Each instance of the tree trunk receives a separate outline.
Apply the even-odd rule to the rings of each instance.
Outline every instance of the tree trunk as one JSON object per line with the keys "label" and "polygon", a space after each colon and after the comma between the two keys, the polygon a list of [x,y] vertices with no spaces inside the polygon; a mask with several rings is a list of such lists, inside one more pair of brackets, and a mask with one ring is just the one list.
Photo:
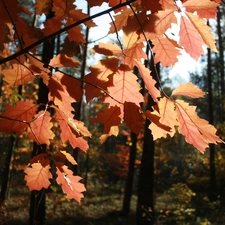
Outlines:
{"label": "tree trunk", "polygon": [[[215,159],[215,146],[212,144],[209,145],[210,149],[210,183],[209,198],[212,202],[213,201],[217,200],[217,189],[216,178]],[[211,55],[211,51],[212,50],[208,49],[207,61],[208,65],[207,75],[208,83],[208,111],[209,123],[213,124],[214,120],[213,113],[213,102],[212,83],[212,74]]]}
{"label": "tree trunk", "polygon": [[[0,201],[0,210],[1,208],[1,207],[4,203],[6,199],[7,195],[8,187],[9,183],[10,171],[11,160],[13,152],[15,140],[15,138],[12,134],[8,139],[7,137],[7,143],[9,143],[8,149],[7,147],[6,150],[7,152],[5,160],[4,169],[2,173],[1,180],[1,184]],[[4,139],[6,139],[5,137]]]}
{"label": "tree trunk", "polygon": [[[40,225],[44,225],[45,223],[45,214],[46,206],[45,201],[46,197],[45,193],[45,189],[43,189],[39,191],[33,191],[31,192],[30,201],[30,219],[29,224],[32,225],[36,225],[36,224]],[[54,39],[52,39],[52,40],[44,42],[42,56],[42,60],[44,64],[44,66],[48,67],[50,61],[54,54]],[[48,87],[44,84],[42,80],[40,78],[39,82],[38,101],[38,103],[47,104],[48,100],[48,91],[49,93]],[[34,142],[32,156],[33,157],[41,153],[45,153],[46,151],[46,145],[39,145],[35,143]],[[52,17],[54,15],[50,10],[50,12],[47,19]],[[45,109],[45,106],[40,106],[39,110]]]}
{"label": "tree trunk", "polygon": [[123,207],[122,212],[125,216],[129,214],[130,210],[130,201],[132,196],[133,186],[134,175],[135,167],[136,151],[137,139],[137,135],[133,132],[131,132],[131,138],[132,144],[130,148],[129,165],[128,174],[126,183],[124,199],[123,203]]}

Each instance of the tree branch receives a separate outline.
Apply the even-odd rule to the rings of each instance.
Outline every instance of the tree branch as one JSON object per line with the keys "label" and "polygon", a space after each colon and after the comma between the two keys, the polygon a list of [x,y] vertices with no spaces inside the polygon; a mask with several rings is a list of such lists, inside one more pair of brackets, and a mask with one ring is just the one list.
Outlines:
{"label": "tree branch", "polygon": [[58,35],[71,29],[79,25],[88,21],[96,18],[109,13],[124,6],[130,5],[132,3],[136,1],[137,0],[130,0],[115,6],[111,8],[101,12],[85,18],[72,24],[45,37],[39,40],[28,46],[16,53],[8,57],[4,58],[0,60],[0,65],[9,61],[25,53],[26,53],[33,48],[39,45],[48,40],[53,38]]}

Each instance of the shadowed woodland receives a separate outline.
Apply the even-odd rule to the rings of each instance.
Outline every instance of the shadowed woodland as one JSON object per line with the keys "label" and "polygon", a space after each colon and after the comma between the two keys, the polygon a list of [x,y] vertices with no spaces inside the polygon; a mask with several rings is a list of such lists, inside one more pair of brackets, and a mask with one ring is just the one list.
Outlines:
{"label": "shadowed woodland", "polygon": [[[205,0],[203,4],[196,0],[171,1],[159,0],[128,0],[75,0],[14,0],[10,1],[0,0],[0,153],[0,225],[51,225],[55,224],[68,225],[72,224],[89,225],[165,225],[222,225],[225,220],[225,156],[224,145],[225,133],[224,112],[225,108],[224,69],[225,12],[223,0]],[[189,62],[197,65],[195,70],[185,72],[181,64],[178,76],[182,78],[187,72],[190,82],[185,83],[177,81],[168,74],[179,62],[179,56],[186,56]],[[106,27],[97,22],[99,18],[103,20],[108,17],[110,23]],[[99,38],[96,28],[100,28],[104,34]]]}

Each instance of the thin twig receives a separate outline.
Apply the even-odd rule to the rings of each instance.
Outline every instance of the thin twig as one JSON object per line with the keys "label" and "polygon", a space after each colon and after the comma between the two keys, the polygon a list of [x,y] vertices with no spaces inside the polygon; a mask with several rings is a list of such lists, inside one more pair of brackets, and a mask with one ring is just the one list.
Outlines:
{"label": "thin twig", "polygon": [[[58,69],[57,71],[63,74],[72,78],[73,79],[77,80],[81,82],[83,82],[96,88],[101,90],[103,93],[107,95],[115,101],[119,103],[119,104],[123,104],[123,103],[116,99],[107,91],[101,87],[90,82],[84,81],[83,79],[72,76]],[[43,62],[41,60],[37,58],[33,55],[29,53],[27,53],[35,59],[39,61],[39,62]],[[49,65],[47,66],[51,69],[57,69]]]}
{"label": "thin twig", "polygon": [[142,25],[138,17],[131,4],[129,4],[130,7],[133,12],[134,15],[140,27],[142,33],[147,44],[149,48],[149,52],[150,51],[153,63],[154,71],[156,75],[157,79],[158,84],[159,82],[159,87],[163,93],[164,95],[168,97],[166,93],[165,93],[162,85],[160,79],[157,68],[156,69],[156,64],[154,62],[154,53],[153,53],[151,45],[146,35]]}
{"label": "thin twig", "polygon": [[69,30],[81,24],[96,18],[109,13],[110,12],[130,4],[136,1],[137,0],[129,0],[129,1],[122,3],[111,8],[96,14],[87,17],[72,24],[45,37],[24,48],[22,49],[18,52],[12,55],[7,57],[0,60],[0,65],[9,61],[23,54],[27,53],[33,48],[41,44],[46,41],[55,37],[60,34]]}

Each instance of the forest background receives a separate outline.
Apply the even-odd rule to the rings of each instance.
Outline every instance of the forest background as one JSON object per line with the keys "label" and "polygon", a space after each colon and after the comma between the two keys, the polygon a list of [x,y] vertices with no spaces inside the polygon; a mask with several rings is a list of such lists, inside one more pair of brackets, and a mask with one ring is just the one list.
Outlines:
{"label": "forest background", "polygon": [[[1,135],[0,149],[2,154],[0,166],[1,194],[1,224],[52,224],[60,221],[61,224],[222,224],[224,220],[225,187],[224,178],[224,153],[222,140],[224,136],[224,2],[208,0],[199,5],[195,0],[170,2],[159,0],[150,5],[147,1],[107,1],[110,7],[91,18],[89,9],[101,5],[103,1],[88,1],[89,5],[83,12],[74,6],[73,1],[13,1],[14,4],[1,0],[1,16],[1,89],[0,93],[1,101],[0,127]],[[172,83],[167,74],[177,61],[177,56],[185,51],[201,63],[201,70],[190,75],[192,82],[171,90]],[[104,31],[110,42],[105,44],[98,40],[90,40],[89,32],[95,24],[92,18],[107,14],[111,20],[110,30]],[[204,53],[203,44],[209,47],[205,56],[199,57]],[[197,105],[197,114],[206,120],[200,119],[191,105]],[[201,18],[207,18],[212,31]],[[172,29],[174,22],[180,29]],[[208,124],[207,120],[218,129],[217,137],[215,127]],[[167,103],[173,110],[168,113]],[[161,136],[167,137],[163,139],[157,139]],[[221,143],[216,147],[212,144]],[[205,150],[209,143],[209,150]],[[96,58],[100,59],[96,64]]]}

